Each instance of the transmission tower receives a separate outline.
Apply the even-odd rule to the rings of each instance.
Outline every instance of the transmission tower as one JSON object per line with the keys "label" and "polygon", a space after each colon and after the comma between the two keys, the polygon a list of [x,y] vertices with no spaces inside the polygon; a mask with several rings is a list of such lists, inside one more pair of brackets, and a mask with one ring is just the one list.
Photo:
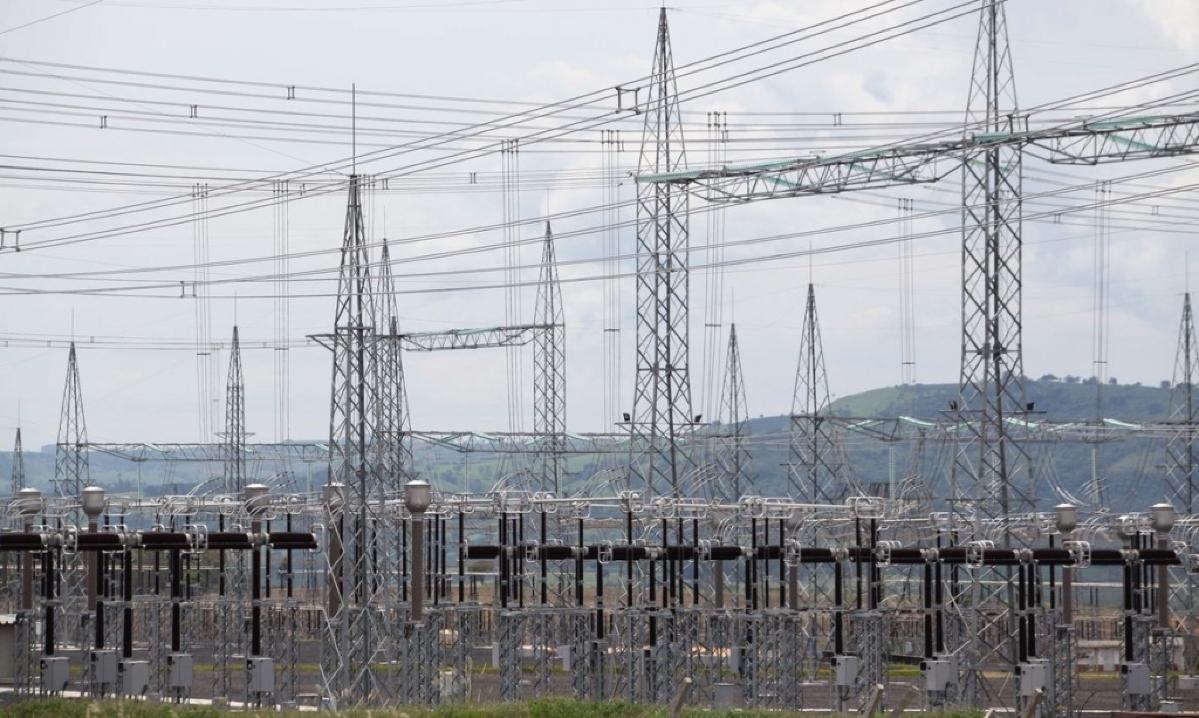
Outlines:
{"label": "transmission tower", "polygon": [[59,496],[78,498],[83,488],[89,485],[89,463],[87,449],[87,434],[82,395],[75,345],[72,340],[69,349],[66,381],[64,388],[56,447],[56,457],[54,482]]}
{"label": "transmission tower", "polygon": [[377,300],[378,323],[383,333],[375,339],[377,383],[377,441],[378,471],[384,482],[384,490],[390,493],[398,493],[412,476],[412,456],[410,418],[399,328],[399,315],[390,263],[390,252],[387,240],[383,238],[376,296]]}
{"label": "transmission tower", "polygon": [[[678,496],[680,478],[691,462],[682,444],[692,428],[688,338],[688,258],[689,232],[687,187],[667,183],[639,182],[637,186],[637,270],[636,281],[637,363],[632,417],[635,446],[630,468],[634,485],[652,497],[663,492]],[[639,174],[673,172],[686,167],[683,135],[666,13],[661,8],[652,69],[644,103],[638,106],[645,116],[638,168]]]}
{"label": "transmission tower", "polygon": [[224,448],[225,452],[224,461],[225,472],[224,481],[224,491],[235,496],[240,496],[246,482],[246,465],[245,454],[246,436],[244,383],[241,358],[238,327],[234,325],[233,330],[226,390]]}
{"label": "transmission tower", "polygon": [[350,177],[333,333],[317,337],[333,354],[331,405],[329,478],[340,489],[342,500],[330,506],[332,529],[341,547],[331,559],[328,604],[331,641],[325,642],[322,668],[330,699],[340,706],[373,699],[386,699],[378,693],[385,688],[373,673],[372,664],[383,662],[379,655],[382,618],[372,611],[373,594],[384,582],[372,581],[374,534],[378,526],[385,486],[377,471],[371,443],[376,437],[375,383],[374,376],[376,309],[361,199],[361,177],[354,175]]}
{"label": "transmission tower", "polygon": [[[1022,326],[1021,149],[999,145],[964,157],[962,175],[962,344],[960,390],[956,408],[967,427],[967,435],[959,442],[955,465],[954,510],[969,519],[996,519],[1013,512],[1032,512],[1034,501],[1027,456],[1010,431],[1007,420],[1027,415],[1022,378]],[[1018,129],[1017,103],[1004,8],[995,0],[983,0],[965,121],[968,134],[1005,133]]]}
{"label": "transmission tower", "polygon": [[830,397],[813,284],[809,283],[807,293],[794,391],[790,429],[789,492],[793,498],[808,502],[829,503],[842,501],[848,490],[848,467],[843,446],[829,419]]}
{"label": "transmission tower", "polygon": [[[962,165],[962,342],[959,396],[950,409],[965,428],[957,440],[950,495],[959,541],[990,539],[980,532],[984,523],[1035,510],[1029,459],[1008,421],[1027,417],[1022,380],[1022,264],[1021,205],[1022,159],[1019,147],[994,146],[965,156]],[[990,686],[983,678],[984,669],[1010,670],[1017,660],[1015,597],[1012,571],[1006,567],[985,572],[973,571],[953,600],[962,607],[960,626],[955,621],[950,632],[961,631],[953,640],[962,642],[960,698],[967,705],[979,705]],[[966,134],[1009,134],[1020,126],[1004,8],[998,0],[983,0],[965,119]],[[1001,545],[1009,546],[1016,538],[1002,520]]]}
{"label": "transmission tower", "polygon": [[566,426],[565,339],[564,311],[551,226],[547,221],[535,312],[535,324],[539,326],[534,342],[534,430],[538,443],[536,475],[541,490],[559,495],[563,470]]}
{"label": "transmission tower", "polygon": [[1165,470],[1165,497],[1182,515],[1191,515],[1195,509],[1195,488],[1194,483],[1196,460],[1195,450],[1197,421],[1199,417],[1199,402],[1197,402],[1195,381],[1199,376],[1199,348],[1197,344],[1189,291],[1184,296],[1167,423],[1171,425],[1172,431],[1166,445]]}
{"label": "transmission tower", "polygon": [[735,323],[730,325],[724,380],[722,384],[720,406],[721,431],[714,437],[718,442],[716,460],[719,474],[715,486],[714,497],[723,502],[737,502],[745,493],[754,491],[754,478],[752,467],[752,458],[747,445],[749,426],[745,387]]}
{"label": "transmission tower", "polygon": [[11,496],[15,497],[21,489],[25,488],[26,482],[23,453],[23,449],[21,429],[17,427],[16,432],[13,453],[11,476]]}

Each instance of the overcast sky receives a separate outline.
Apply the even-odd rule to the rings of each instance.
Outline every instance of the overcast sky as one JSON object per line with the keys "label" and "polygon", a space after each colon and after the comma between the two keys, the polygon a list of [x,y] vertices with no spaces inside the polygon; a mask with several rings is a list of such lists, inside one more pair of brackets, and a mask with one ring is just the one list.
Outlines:
{"label": "overcast sky", "polygon": [[[613,87],[649,72],[657,8],[632,2],[350,0],[355,9],[327,0],[105,0],[11,32],[7,30],[87,3],[64,0],[0,0],[0,154],[8,167],[86,160],[235,169],[239,177],[259,177],[349,156],[348,103],[306,104],[303,111],[336,114],[310,142],[279,141],[283,130],[191,123],[189,104],[202,119],[221,115],[220,105],[259,109],[258,120],[318,122],[277,114],[301,105],[248,95],[314,87],[514,101],[554,101]],[[831,387],[836,397],[900,381],[897,248],[888,246],[733,266],[724,273],[723,331],[736,320],[752,415],[789,412],[805,287],[810,275],[816,286]],[[706,162],[704,112],[728,111],[730,138],[762,137],[767,123],[831,123],[835,113],[878,112],[878,116],[842,115],[842,124],[881,122],[856,134],[896,139],[921,134],[930,116],[895,114],[920,110],[962,112],[978,20],[974,14],[890,41],[687,103],[691,162]],[[170,290],[115,297],[48,294],[0,296],[0,335],[77,336],[90,437],[102,441],[201,441],[195,352],[87,347],[90,336],[189,341],[196,336],[196,302]],[[1183,0],[1008,0],[1007,10],[1020,106],[1030,107],[1193,62],[1199,45],[1199,4]],[[897,198],[912,198],[917,212],[944,212],[915,223],[915,271],[917,375],[921,382],[957,381],[959,341],[958,181],[938,185],[744,205],[725,211],[728,242],[895,218]],[[1118,207],[1111,218],[1111,376],[1153,384],[1170,375],[1197,197],[1193,192]],[[1025,363],[1028,374],[1091,374],[1094,213],[1043,218],[1050,205],[1029,202],[1025,227]],[[498,172],[501,158],[494,154],[432,170],[459,190],[434,193],[414,175],[374,200],[372,236],[398,241],[441,231],[454,236],[398,246],[396,273],[503,266],[499,251],[414,263],[404,258],[500,242],[501,231],[459,232],[500,223],[504,207],[499,191],[463,191],[464,177]],[[3,288],[57,290],[152,280],[170,284],[193,279],[190,267],[126,276],[119,283],[43,278],[50,273],[192,264],[195,224],[174,226],[0,257]],[[504,356],[496,351],[406,356],[413,426],[425,429],[508,429]],[[800,2],[671,2],[669,13],[676,66],[842,14],[866,2],[811,0]],[[252,347],[274,338],[276,317],[272,283],[212,287],[213,338],[226,338],[236,317],[244,340],[248,426],[258,440],[273,440],[273,350]],[[54,442],[67,356],[63,348],[0,347],[0,425],[8,438],[20,415],[28,446]],[[575,431],[603,431],[602,283],[566,282],[568,425]],[[8,168],[0,179],[0,227],[177,195],[190,170],[166,188],[73,185]],[[465,288],[503,278],[496,272],[400,279],[399,313],[405,331],[504,324],[503,292]],[[370,151],[411,140],[393,133],[410,116],[465,123],[489,116],[465,111],[516,106],[363,96],[360,150]],[[330,365],[325,349],[292,350],[290,437],[327,436]],[[216,261],[272,255],[275,241],[270,207],[208,221],[208,255]],[[291,203],[292,252],[335,249],[341,242],[345,196],[339,193]],[[520,157],[522,179],[600,168],[599,129],[588,129],[579,142],[527,147]],[[1098,168],[1052,166],[1029,158],[1026,193],[1176,167],[1179,159]],[[604,197],[596,183],[556,181],[520,193],[522,218],[598,206]],[[827,33],[739,66],[766,65],[956,4],[950,0],[925,0],[863,25]],[[728,258],[775,254],[894,236],[894,223],[728,248]],[[596,259],[605,248],[598,213],[556,220],[560,260]],[[692,275],[692,368],[696,413],[708,407],[705,331],[707,272]],[[845,146],[847,129],[782,128],[758,150],[799,154]],[[198,80],[158,79],[38,65],[34,61],[260,82],[270,86],[223,85],[248,96],[200,94]],[[324,296],[291,301],[291,338],[330,329],[334,301]],[[633,283],[622,282],[623,405],[631,404]],[[1114,185],[1115,193],[1147,192],[1196,182],[1190,169]],[[24,244],[127,224],[135,217],[23,232]],[[1125,105],[1195,89],[1193,74],[1112,100]],[[213,269],[213,278],[270,273],[268,262]],[[597,261],[564,264],[563,279],[593,277],[604,270]],[[368,174],[439,156],[427,152],[363,166]],[[625,117],[623,165],[636,164],[637,132]],[[329,268],[337,258],[327,253],[294,260],[292,270]],[[143,112],[141,121],[112,114],[105,130],[95,106]],[[691,220],[692,245],[704,245],[709,229],[703,216]],[[292,293],[329,293],[329,281],[296,282]],[[1086,190],[1051,200],[1062,207],[1088,203],[1093,192]],[[729,159],[762,155],[742,141]],[[523,296],[523,320],[532,321],[532,289]],[[540,249],[523,248],[520,261],[534,266]],[[227,355],[221,353],[218,395],[221,400]],[[458,107],[442,116],[412,107]],[[534,238],[543,230],[530,223],[519,236]],[[630,251],[631,232],[623,229],[618,241]],[[828,113],[818,117],[745,113]],[[136,83],[178,85],[173,92]]]}

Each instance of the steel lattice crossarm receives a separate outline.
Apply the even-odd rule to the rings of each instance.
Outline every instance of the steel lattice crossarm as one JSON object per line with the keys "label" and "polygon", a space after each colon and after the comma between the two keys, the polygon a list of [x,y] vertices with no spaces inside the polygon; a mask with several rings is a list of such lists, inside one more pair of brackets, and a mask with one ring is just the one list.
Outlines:
{"label": "steel lattice crossarm", "polygon": [[[538,442],[543,436],[534,432],[480,432],[458,431],[426,431],[418,430],[412,432],[412,439],[462,453],[531,453],[538,450]],[[611,453],[628,453],[628,435],[617,433],[567,433],[562,436],[563,442],[559,449],[561,453],[578,454]]]}
{"label": "steel lattice crossarm", "polygon": [[[531,342],[539,332],[552,329],[554,325],[540,324],[527,324],[476,329],[456,329],[440,331],[415,333],[403,333],[394,336],[399,338],[404,349],[411,351],[434,351],[522,346]],[[388,335],[381,335],[377,338],[387,338]]]}
{"label": "steel lattice crossarm", "polygon": [[[1004,421],[1010,429],[1022,432],[1030,441],[1111,441],[1129,438],[1167,438],[1178,432],[1179,424],[1170,422],[1131,422],[1113,418],[1094,420],[1027,420],[1016,417],[1006,417]],[[937,435],[949,437],[967,432],[967,422],[944,418],[930,420],[907,416],[885,417],[862,417],[819,415],[821,420],[840,427],[845,431],[872,437],[884,442],[894,442],[911,440],[924,436]]]}
{"label": "steel lattice crossarm", "polygon": [[701,188],[705,199],[716,202],[739,202],[885,187],[894,185],[938,181],[956,170],[963,159],[999,146],[1036,146],[1049,151],[1049,161],[1070,164],[1085,164],[1188,154],[1199,151],[1199,112],[1075,123],[1046,129],[970,134],[960,138],[936,142],[904,144],[831,155],[711,168],[636,175],[637,183],[684,184]]}
{"label": "steel lattice crossarm", "polygon": [[[161,461],[182,462],[218,463],[225,460],[225,443],[109,443],[91,442],[81,446],[85,450],[106,454],[133,462]],[[256,460],[282,462],[304,462],[327,461],[329,454],[328,445],[320,443],[285,442],[281,443],[249,443],[244,445],[246,460]]]}

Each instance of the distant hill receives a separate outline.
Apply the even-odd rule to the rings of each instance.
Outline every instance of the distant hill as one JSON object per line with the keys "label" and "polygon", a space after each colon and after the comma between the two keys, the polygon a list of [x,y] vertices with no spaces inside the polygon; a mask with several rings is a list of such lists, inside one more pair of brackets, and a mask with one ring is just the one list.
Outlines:
{"label": "distant hill", "polygon": [[[1091,480],[1091,449],[1096,449],[1100,473],[1109,489],[1109,505],[1147,506],[1161,497],[1161,463],[1165,448],[1161,440],[1131,439],[1094,446],[1077,443],[1036,444],[1026,447],[1039,476],[1039,497],[1046,507],[1061,500],[1049,487],[1054,482],[1081,498]],[[893,465],[897,478],[918,471],[934,488],[943,486],[951,455],[949,448],[928,443],[919,456],[913,455],[913,446],[903,443],[891,447],[875,439],[853,434],[847,442],[847,452],[855,477],[863,484],[886,485]],[[879,388],[843,397],[833,403],[833,412],[842,416],[940,418],[957,396],[956,384],[919,384]],[[1024,382],[1027,398],[1039,416],[1057,420],[1084,420],[1096,417],[1096,385],[1073,377],[1061,380],[1048,377]],[[462,455],[444,449],[422,448],[417,455],[417,468],[432,481],[445,488],[478,490],[490,484],[500,472],[513,470],[512,463],[503,468],[498,460],[479,457],[465,464]],[[787,416],[763,416],[750,421],[750,434],[776,436],[778,440],[754,444],[753,455],[758,493],[780,495],[786,492],[787,441],[783,438],[790,424]],[[1133,422],[1165,419],[1169,408],[1169,387],[1133,385],[1103,385],[1103,416]],[[202,479],[221,474],[220,465],[170,465],[151,462],[142,465],[141,478],[147,494],[183,492]],[[136,491],[139,467],[107,455],[91,455],[91,481],[114,491]],[[26,452],[26,468],[33,485],[47,487],[54,470],[53,446]],[[610,453],[605,456],[571,456],[568,484],[585,481],[596,471],[622,459]],[[11,465],[11,453],[0,451],[0,482],[7,483]],[[463,482],[460,469],[469,464],[470,482]],[[313,469],[313,481],[324,481],[324,471]],[[306,480],[303,475],[296,475],[297,487]]]}
{"label": "distant hill", "polygon": [[[1092,482],[1091,451],[1095,449],[1100,482],[1107,487],[1107,505],[1148,506],[1161,498],[1163,444],[1161,440],[1131,439],[1097,445],[1086,445],[1079,442],[1041,443],[1027,446],[1030,467],[1036,472],[1039,502],[1045,507],[1061,500],[1051,487],[1055,483],[1076,497],[1086,498]],[[930,419],[944,416],[958,396],[957,384],[921,384],[874,389],[841,398],[834,402],[832,410],[837,415],[859,417],[893,417],[903,415]],[[1099,387],[1094,380],[1048,377],[1024,380],[1025,395],[1037,417],[1055,420],[1086,420],[1097,418]],[[1157,421],[1167,418],[1171,390],[1165,383],[1156,386],[1105,384],[1102,388],[1102,416],[1128,422]],[[897,477],[916,470],[911,446],[898,445],[893,453],[881,442],[853,437],[846,449],[855,475],[861,484],[887,484],[893,460]],[[944,447],[926,446],[918,470],[935,488],[943,486],[952,456]],[[786,461],[783,452],[765,451],[760,478],[767,488],[782,489],[785,475],[771,466]],[[786,417],[763,417],[750,424],[755,431],[777,431],[786,426]]]}
{"label": "distant hill", "polygon": [[[905,415],[921,417],[936,417],[949,408],[949,402],[957,398],[958,388],[956,384],[918,384],[911,386],[895,386],[870,390],[841,398],[834,402],[834,412],[840,415],[855,416],[890,416]],[[1035,405],[1034,411],[1045,418],[1062,420],[1095,418],[1098,385],[1091,381],[1083,381],[1071,376],[1071,381],[1042,379],[1036,380],[1026,379],[1024,383],[1027,400]],[[1165,418],[1169,404],[1170,388],[1156,386],[1107,384],[1102,387],[1103,416],[1130,421],[1160,420]]]}

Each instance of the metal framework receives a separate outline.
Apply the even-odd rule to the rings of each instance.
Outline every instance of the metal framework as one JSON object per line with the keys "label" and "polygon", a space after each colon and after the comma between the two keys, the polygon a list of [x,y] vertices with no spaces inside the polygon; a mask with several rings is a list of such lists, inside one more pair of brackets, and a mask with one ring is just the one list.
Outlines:
{"label": "metal framework", "polygon": [[814,285],[808,283],[790,420],[789,461],[788,466],[789,492],[794,499],[823,503],[842,501],[849,491],[848,463],[836,427],[830,416],[830,398],[823,346],[819,326]]}
{"label": "metal framework", "polygon": [[400,334],[399,339],[404,350],[429,352],[436,351],[523,346],[532,342],[538,333],[553,328],[543,324],[523,324],[519,325],[482,328],[478,329],[454,329],[442,331]]}
{"label": "metal framework", "polygon": [[[553,234],[546,224],[534,324],[520,324],[515,280],[509,284],[509,326],[402,334],[387,243],[368,239],[362,195],[373,181],[350,176],[333,331],[316,338],[333,356],[329,444],[248,444],[239,333],[233,333],[222,444],[92,444],[87,441],[75,348],[70,347],[51,500],[22,489],[19,430],[6,530],[0,533],[0,599],[18,615],[17,690],[59,693],[75,682],[96,694],[190,700],[193,659],[212,660],[211,697],[218,703],[292,708],[307,697],[329,709],[467,700],[489,681],[498,700],[565,694],[596,701],[674,702],[678,686],[693,685],[691,703],[776,709],[821,707],[874,714],[897,699],[891,661],[919,662],[926,706],[1016,707],[1026,718],[1077,715],[1078,626],[1102,624],[1118,632],[1123,650],[1121,701],[1131,709],[1167,708],[1178,617],[1186,625],[1187,667],[1192,668],[1198,519],[1193,513],[1196,344],[1189,295],[1185,297],[1170,416],[1162,423],[1038,419],[1021,391],[1021,162],[1029,145],[1046,149],[1056,163],[1094,163],[1195,152],[1199,114],[1122,118],[1029,131],[1018,111],[1002,0],[983,0],[964,136],[844,155],[687,171],[666,12],[661,10],[650,83],[631,92],[645,121],[637,177],[637,375],[628,433],[568,434],[565,419],[565,320]],[[718,426],[695,432],[688,366],[688,201],[698,188],[707,201],[747,201],[931,181],[962,171],[962,340],[959,396],[940,419],[833,416],[813,285],[809,284],[789,428],[789,496],[759,497],[750,464],[753,441],[780,442],[784,434],[751,436],[736,325],[730,327]],[[411,430],[402,352],[517,347],[534,346],[534,430],[494,433]],[[1038,514],[1028,446],[1131,437],[1166,438],[1166,490],[1181,516],[1160,505],[1141,513],[1092,512],[1080,526],[1073,506]],[[954,447],[944,503],[925,487],[865,497],[848,470],[845,435],[924,445],[929,438]],[[224,462],[222,492],[102,501],[86,486],[89,450],[137,461]],[[490,490],[456,493],[408,483],[432,448],[490,455],[501,468],[512,454],[534,457],[534,472],[495,469]],[[280,494],[248,481],[247,461],[329,462],[324,490]],[[1075,575],[1095,566],[1119,573],[1121,607],[1099,606],[1089,625],[1073,613]],[[629,474],[607,468],[565,496],[566,457],[628,453]],[[516,256],[516,140],[505,140],[506,248]],[[473,687],[473,655],[491,648],[496,673]],[[94,648],[76,682],[65,645]],[[694,466],[692,455],[715,442],[715,464]],[[120,678],[106,670],[119,644]],[[912,485],[924,480],[917,454]]]}
{"label": "metal framework", "polygon": [[719,425],[709,433],[716,445],[715,460],[718,472],[711,494],[716,500],[726,502],[739,501],[744,494],[756,494],[756,479],[752,464],[752,456],[747,443],[749,431],[749,420],[745,386],[735,322],[730,327],[724,377],[721,390]]}
{"label": "metal framework", "polygon": [[386,483],[388,493],[397,493],[412,475],[412,441],[409,406],[403,360],[403,346],[399,329],[399,315],[391,269],[390,249],[385,238],[381,246],[380,269],[377,291],[379,319],[384,334],[376,338],[373,346],[376,352],[378,431],[375,441],[378,452],[378,469]]}
{"label": "metal framework", "polygon": [[[688,270],[689,224],[688,216],[689,194],[685,188],[671,183],[638,182],[636,211],[636,369],[631,428],[636,445],[630,466],[632,486],[650,496],[679,496],[680,480],[691,464],[680,443],[693,427],[689,364],[689,277]],[[646,98],[637,108],[645,117],[638,167],[639,174],[671,174],[687,166],[665,6],[659,12],[657,39]]]}
{"label": "metal framework", "polygon": [[21,430],[19,426],[15,433],[14,447],[12,454],[12,461],[10,487],[11,495],[16,496],[21,489],[25,487],[26,479],[24,464],[24,457]]}
{"label": "metal framework", "polygon": [[75,346],[72,341],[68,353],[67,372],[62,401],[56,449],[55,472],[54,480],[57,493],[61,496],[78,496],[84,487],[89,485],[89,465],[87,449],[87,429]]}
{"label": "metal framework", "polygon": [[246,483],[246,456],[245,452],[246,440],[245,389],[242,366],[238,327],[234,326],[233,330],[226,390],[224,443],[225,455],[224,489],[227,494],[240,495]]}
{"label": "metal framework", "polygon": [[547,221],[535,311],[535,324],[544,328],[536,333],[534,343],[534,414],[533,431],[538,437],[539,444],[534,472],[541,490],[560,494],[565,464],[563,455],[566,443],[565,319],[552,230]]}
{"label": "metal framework", "polygon": [[1165,422],[1175,430],[1166,443],[1164,469],[1164,497],[1182,512],[1190,514],[1195,508],[1195,481],[1197,428],[1199,428],[1199,404],[1195,382],[1199,377],[1199,340],[1196,336],[1190,293],[1184,294],[1171,389],[1169,412]]}
{"label": "metal framework", "polygon": [[376,611],[375,593],[383,584],[372,579],[379,505],[385,491],[371,443],[377,434],[375,346],[377,312],[361,195],[361,177],[350,177],[333,332],[318,338],[333,354],[329,475],[342,494],[336,504],[330,504],[330,523],[340,542],[340,550],[330,557],[330,579],[327,583],[330,640],[323,643],[322,668],[332,702],[340,706],[372,700],[387,689],[378,682],[374,666],[381,661],[382,618]]}

